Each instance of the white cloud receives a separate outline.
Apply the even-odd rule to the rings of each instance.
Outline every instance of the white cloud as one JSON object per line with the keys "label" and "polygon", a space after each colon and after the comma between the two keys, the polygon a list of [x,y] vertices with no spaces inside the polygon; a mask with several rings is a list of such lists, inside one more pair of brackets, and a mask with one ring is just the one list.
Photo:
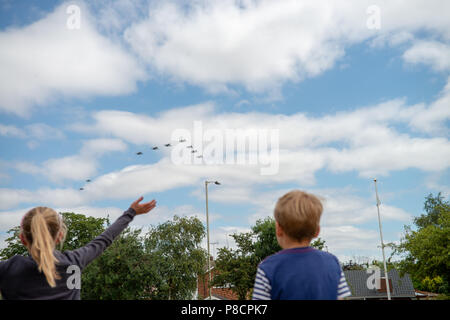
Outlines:
{"label": "white cloud", "polygon": [[342,226],[326,227],[321,227],[320,237],[325,240],[329,251],[338,255],[344,252],[373,252],[377,251],[377,246],[379,243],[379,236],[377,231],[359,228],[351,225],[340,225]]}
{"label": "white cloud", "polygon": [[22,128],[17,127],[12,125],[6,125],[0,124],[0,136],[23,139],[28,139],[27,145],[31,150],[36,149],[39,145],[41,141],[48,140],[56,140],[65,139],[65,135],[62,130],[50,126],[44,123],[32,123],[34,124],[27,125]]}
{"label": "white cloud", "polygon": [[0,32],[0,68],[2,72],[0,78],[0,110],[22,116],[27,116],[34,105],[42,105],[62,96],[82,98],[93,95],[118,95],[132,92],[136,87],[136,82],[145,78],[144,71],[134,59],[118,44],[101,35],[95,28],[95,18],[90,15],[88,8],[81,3],[78,4],[81,10],[81,29],[68,29],[67,24],[69,16],[66,11],[69,2],[59,6],[51,13],[40,20],[22,28],[10,28]]}
{"label": "white cloud", "polygon": [[84,180],[90,177],[96,173],[98,165],[98,158],[108,153],[112,152],[125,151],[127,148],[126,144],[117,139],[93,139],[84,142],[80,154],[48,160],[43,163],[42,174],[51,180],[58,181],[67,179],[72,180]]}
{"label": "white cloud", "polygon": [[6,241],[5,241],[10,235],[5,232],[4,233],[0,232],[0,250],[6,247]]}
{"label": "white cloud", "polygon": [[32,191],[13,189],[3,188],[1,189],[0,190],[0,210],[13,208],[18,206],[23,203],[27,203],[32,196]]}
{"label": "white cloud", "polygon": [[[172,109],[158,115],[150,116],[118,111],[102,111],[93,114],[94,122],[88,125],[87,129],[75,124],[73,128],[103,135],[111,135],[129,142],[145,146],[151,152],[150,146],[159,145],[161,150],[155,151],[164,159],[151,165],[131,167],[108,176],[108,181],[133,175],[145,185],[144,172],[158,177],[163,171],[166,178],[158,190],[193,183],[203,176],[214,176],[219,168],[222,179],[238,181],[245,184],[294,181],[313,184],[315,172],[325,168],[333,172],[346,172],[356,170],[362,177],[373,177],[377,175],[386,175],[393,171],[415,168],[426,171],[437,172],[447,169],[450,156],[450,144],[446,136],[446,122],[450,117],[447,105],[450,98],[448,90],[443,90],[440,97],[428,105],[420,104],[407,106],[404,99],[398,99],[367,107],[318,117],[310,117],[303,113],[288,115],[257,112],[237,113],[226,112],[215,113],[213,104],[209,103],[183,108]],[[206,141],[196,141],[193,127],[196,120],[202,123],[202,134],[211,129],[218,130],[225,136],[225,129],[279,129],[279,172],[272,176],[260,176],[260,166],[244,165],[223,165],[219,166],[203,165],[174,165],[170,160],[170,149],[162,147],[167,142],[178,143],[177,139],[170,141],[173,132],[178,129],[186,129],[191,134],[188,143],[208,145]],[[432,136],[426,137],[414,137],[410,131],[403,128],[406,123],[412,131],[424,132]],[[109,181],[108,188],[113,185]]]}
{"label": "white cloud", "polygon": [[440,71],[450,71],[450,45],[445,43],[434,41],[422,40],[420,41],[416,41],[408,50],[404,52],[403,59],[407,62],[413,64],[419,64],[417,63],[425,64],[431,66],[433,70]]}
{"label": "white cloud", "polygon": [[193,3],[188,11],[172,3],[159,4],[149,8],[149,18],[126,29],[125,37],[135,51],[158,72],[178,80],[190,82],[205,87],[211,91],[226,91],[227,84],[242,84],[250,91],[259,91],[275,86],[286,80],[297,80],[303,77],[316,75],[333,66],[335,60],[343,54],[342,46],[334,41],[334,35],[326,34],[325,30],[331,31],[334,21],[332,14],[333,4],[318,4],[314,9],[309,3],[289,1],[277,2],[272,1],[248,2],[246,8],[241,8],[232,1],[214,1],[206,3]]}
{"label": "white cloud", "polygon": [[450,145],[448,140],[444,138],[436,138],[428,139],[392,136],[391,139],[384,142],[356,148],[348,150],[333,150],[330,152],[329,167],[333,172],[345,172],[351,170],[357,170],[362,177],[370,178],[374,178],[378,175],[387,175],[391,171],[403,170],[409,168],[419,168],[425,171],[441,171],[448,168],[448,163],[444,160],[450,158]]}
{"label": "white cloud", "polygon": [[[445,122],[449,115],[445,106],[450,96],[445,88],[439,98],[428,105],[422,104],[408,106],[403,99],[392,100],[373,106],[313,118],[302,113],[287,115],[257,112],[235,113],[216,113],[212,103],[172,109],[154,116],[150,116],[119,111],[101,111],[93,114],[93,123],[86,125],[74,123],[74,129],[112,138],[100,138],[86,141],[78,154],[47,160],[40,165],[19,162],[14,165],[16,169],[33,174],[39,173],[54,181],[93,179],[86,185],[81,197],[77,191],[77,204],[106,199],[127,199],[140,194],[165,191],[188,186],[200,186],[205,179],[220,179],[224,186],[238,186],[225,196],[232,201],[239,201],[249,195],[239,191],[240,187],[294,182],[306,186],[315,184],[315,172],[325,169],[334,172],[357,171],[361,177],[370,178],[396,171],[414,168],[427,172],[441,172],[449,167],[450,143],[445,136]],[[170,149],[162,146],[169,141],[176,145],[178,137],[171,137],[174,130],[183,128],[192,133],[194,121],[202,121],[204,132],[209,129],[223,130],[228,129],[280,129],[279,172],[270,176],[261,176],[260,165],[242,164],[206,165],[202,163],[189,165],[176,165],[170,158]],[[160,160],[149,164],[128,166],[94,178],[101,156],[109,152],[127,150],[123,141],[144,146],[144,158],[149,151],[160,156]],[[22,202],[18,199],[29,199],[16,189],[11,197],[7,196],[2,206],[10,208]],[[403,124],[409,125],[411,129],[426,132],[428,137],[413,137]],[[199,143],[192,135],[187,143]],[[160,146],[160,150],[154,151],[149,148],[155,145]],[[3,193],[9,194],[7,188]]]}
{"label": "white cloud", "polygon": [[0,124],[0,134],[1,136],[12,137],[22,138],[26,136],[24,132],[15,126],[11,125],[6,125]]}
{"label": "white cloud", "polygon": [[[286,82],[297,82],[309,77],[314,77],[334,67],[351,45],[374,39],[396,46],[414,41],[413,46],[405,52],[404,58],[412,63],[422,62],[440,70],[449,68],[445,56],[449,46],[445,42],[450,39],[450,20],[443,12],[450,12],[450,3],[440,0],[423,2],[419,0],[406,3],[400,0],[379,1],[381,29],[371,31],[366,24],[369,17],[367,9],[372,2],[359,0],[340,2],[311,0],[307,1],[285,0],[238,1],[226,0],[183,2],[169,1],[151,2],[122,0],[113,2],[103,1],[96,4],[77,3],[81,9],[81,28],[74,30],[67,28],[68,15],[66,9],[69,3],[64,3],[40,20],[21,28],[10,28],[0,32],[0,66],[2,73],[0,80],[0,110],[24,116],[28,115],[34,105],[44,105],[62,97],[81,98],[98,95],[120,95],[134,92],[138,81],[145,81],[150,73],[177,82],[194,84],[213,92],[234,92],[233,85],[242,86],[252,92],[265,93],[274,98],[281,95],[281,86]],[[433,39],[442,39],[443,43],[427,39],[416,41],[416,34],[422,31],[433,33]]]}
{"label": "white cloud", "polygon": [[80,206],[86,204],[87,201],[79,191],[69,188],[50,188],[44,187],[36,190],[15,189],[1,188],[0,191],[0,210],[5,210],[18,207],[24,204],[29,204],[31,203],[37,205],[58,207],[67,206]]}
{"label": "white cloud", "polygon": [[14,163],[13,167],[20,172],[33,175],[41,173],[41,168],[29,162],[19,161]]}
{"label": "white cloud", "polygon": [[[324,198],[324,211],[322,220],[322,224],[326,226],[336,226],[348,224],[354,225],[363,224],[369,222],[375,222],[377,219],[377,209],[374,203],[371,199],[366,199],[354,196],[347,192],[343,192],[339,190],[319,190],[315,192]],[[380,207],[383,220],[392,221],[408,222],[411,216],[411,215],[400,208],[391,205],[383,204]]]}
{"label": "white cloud", "polygon": [[[317,189],[310,187],[305,190],[321,198],[324,208],[322,219],[322,224],[328,226],[337,226],[345,224],[350,224],[355,225],[370,222],[375,222],[377,218],[377,210],[373,199],[367,199],[353,195],[354,191],[348,188],[338,189]],[[258,191],[250,186],[225,186],[225,185],[209,190],[209,197],[211,201],[229,204],[233,204],[238,203],[251,205],[257,212],[249,217],[249,223],[253,224],[258,220],[269,216],[273,217],[273,213],[277,200],[291,189],[283,189]],[[384,203],[380,206],[384,220],[406,222],[410,219],[411,215],[400,208]],[[195,195],[198,197],[205,196],[201,193],[196,191]]]}
{"label": "white cloud", "polygon": [[26,131],[28,137],[31,138],[39,140],[47,140],[60,139],[64,139],[65,137],[64,133],[59,129],[50,126],[44,123],[33,123],[35,124],[27,125],[25,128],[25,133]]}
{"label": "white cloud", "polygon": [[97,165],[95,159],[86,158],[77,155],[73,156],[69,156],[60,158],[46,160],[43,164],[41,174],[51,181],[58,181],[66,179],[73,180],[80,180],[87,179],[96,172]]}
{"label": "white cloud", "polygon": [[127,147],[125,143],[121,140],[117,139],[101,138],[93,139],[85,141],[80,152],[81,156],[101,156],[107,153],[112,152],[125,151]]}
{"label": "white cloud", "polygon": [[[255,198],[254,191],[248,186],[244,186],[236,184],[229,185],[223,184],[222,180],[222,185],[218,186],[213,185],[208,187],[208,197],[211,201],[230,204],[241,203],[254,204]],[[205,191],[203,186],[201,189],[198,189],[194,192],[192,194],[199,198],[205,198]]]}
{"label": "white cloud", "polygon": [[79,154],[72,155],[59,158],[54,158],[46,160],[40,165],[36,165],[32,163],[20,161],[9,165],[21,172],[35,175],[40,174],[51,181],[60,182],[66,180],[84,180],[89,178],[96,173],[99,165],[98,159],[108,153],[113,152],[123,151],[127,149],[126,145],[123,141],[116,139],[111,139],[100,138],[85,141],[83,144]]}
{"label": "white cloud", "polygon": [[115,36],[121,33],[125,27],[129,25],[133,21],[139,20],[144,12],[146,12],[147,4],[148,0],[115,0],[111,1],[105,0],[97,0],[97,1],[85,3],[96,13],[95,15],[98,26],[109,34]]}
{"label": "white cloud", "polygon": [[390,33],[392,34],[383,33],[378,36],[371,41],[371,46],[375,48],[382,48],[386,45],[388,45],[392,47],[404,44],[414,40],[414,36],[412,33],[405,31],[397,31],[399,32]]}
{"label": "white cloud", "polygon": [[187,5],[175,2],[153,3],[149,8],[147,18],[128,27],[125,31],[125,38],[136,53],[156,72],[174,80],[199,85],[213,92],[229,90],[229,85],[243,85],[247,90],[259,92],[276,90],[286,81],[298,81],[308,77],[314,77],[333,67],[344,54],[347,47],[374,38],[387,40],[391,46],[400,45],[412,40],[415,32],[428,31],[450,40],[450,25],[448,16],[441,13],[450,11],[449,3],[445,1],[411,1],[407,3],[399,0],[379,1],[375,4],[380,8],[381,28],[371,31],[367,26],[368,15],[367,9],[373,2],[359,0],[342,2],[330,1],[274,1],[270,0],[248,1],[217,0],[191,2]]}
{"label": "white cloud", "polygon": [[178,136],[175,141],[171,141],[172,132],[178,128],[192,128],[192,119],[200,119],[211,116],[214,110],[214,105],[210,102],[179,108],[170,109],[152,116],[145,114],[138,114],[130,112],[113,110],[105,110],[92,113],[93,123],[84,123],[76,122],[71,125],[69,129],[79,132],[104,135],[111,135],[132,143],[137,145],[156,146],[160,147],[159,152],[165,152],[166,155],[170,153],[170,149],[162,148],[164,144],[171,142],[178,142]]}

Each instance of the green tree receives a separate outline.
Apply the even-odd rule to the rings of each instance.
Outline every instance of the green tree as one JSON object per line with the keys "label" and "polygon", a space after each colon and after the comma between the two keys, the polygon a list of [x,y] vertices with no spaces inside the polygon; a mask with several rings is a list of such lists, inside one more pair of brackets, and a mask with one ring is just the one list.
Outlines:
{"label": "green tree", "polygon": [[440,191],[437,196],[434,197],[431,193],[426,198],[424,205],[425,214],[423,214],[418,217],[414,218],[414,224],[420,229],[424,228],[431,225],[436,226],[440,226],[439,220],[442,215],[442,212],[449,211],[449,202],[444,201],[444,197],[442,195]]}
{"label": "green tree", "polygon": [[83,272],[82,277],[82,288],[81,293],[82,299],[107,300],[126,300],[149,299],[151,295],[151,290],[154,279],[152,276],[156,273],[153,269],[154,265],[149,260],[145,253],[140,229],[134,230],[127,228],[114,241],[111,246],[90,264],[86,268]]}
{"label": "green tree", "polygon": [[434,292],[441,292],[444,285],[444,281],[441,276],[437,276],[433,278],[431,278],[427,276],[421,282],[422,287],[425,291]]}
{"label": "green tree", "polygon": [[250,295],[253,288],[255,278],[258,264],[268,256],[273,254],[281,250],[276,237],[275,230],[275,220],[269,217],[263,220],[258,220],[248,233],[236,233],[232,235],[237,245],[237,249],[221,248],[219,249],[215,267],[217,273],[214,277],[212,285],[229,286],[233,292],[235,292],[240,300],[247,299]]}
{"label": "green tree", "polygon": [[237,245],[237,249],[235,250],[227,248],[219,248],[218,255],[215,264],[216,273],[212,282],[212,285],[224,286],[229,286],[232,291],[237,294],[239,300],[243,300],[247,299],[249,293],[253,286],[256,274],[257,266],[260,260],[255,253],[255,245],[252,240],[254,234],[252,231],[247,233],[234,234],[232,235]]}
{"label": "green tree", "polygon": [[167,300],[178,299],[176,300],[191,299],[196,289],[198,276],[203,272],[206,259],[206,255],[205,250],[201,248],[201,242],[205,234],[205,230],[201,221],[195,217],[188,218],[175,216],[172,220],[168,221],[150,229],[146,235],[145,240],[145,248],[146,258],[153,266],[154,273],[153,278],[154,283],[150,295],[152,299]]}
{"label": "green tree", "polygon": [[425,213],[414,219],[415,230],[410,226],[405,226],[405,233],[399,245],[395,246],[394,255],[398,255],[404,258],[398,264],[402,273],[409,273],[416,288],[424,290],[428,290],[434,287],[438,292],[448,294],[450,287],[449,279],[450,271],[450,253],[449,249],[450,239],[450,203],[444,200],[440,192],[436,197],[431,194],[427,196],[424,206]]}
{"label": "green tree", "polygon": [[97,218],[75,213],[69,212],[61,213],[64,222],[67,228],[67,232],[62,251],[70,250],[74,250],[81,247],[85,245],[91,241],[105,230],[105,226],[109,223],[109,218]]}
{"label": "green tree", "polygon": [[28,253],[27,249],[21,242],[20,237],[19,239],[20,230],[20,226],[16,226],[7,231],[9,235],[9,237],[4,241],[8,244],[7,245],[6,247],[0,250],[0,260],[6,260],[16,255],[25,255]]}
{"label": "green tree", "polygon": [[263,220],[258,220],[255,225],[251,229],[253,235],[255,239],[253,246],[254,246],[254,253],[258,262],[262,261],[264,259],[268,256],[274,254],[282,249],[279,245],[276,236],[275,229],[275,221],[272,217],[268,217]]}
{"label": "green tree", "polygon": [[311,242],[311,246],[319,250],[323,250],[326,246],[325,244],[325,240],[324,240],[319,237],[317,239]]}

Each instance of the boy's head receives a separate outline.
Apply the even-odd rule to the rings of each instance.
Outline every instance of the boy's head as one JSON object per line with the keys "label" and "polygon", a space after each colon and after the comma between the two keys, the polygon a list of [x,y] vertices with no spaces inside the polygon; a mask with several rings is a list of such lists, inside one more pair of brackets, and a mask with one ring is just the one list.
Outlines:
{"label": "boy's head", "polygon": [[286,194],[279,199],[275,207],[274,216],[276,221],[286,235],[292,240],[298,242],[309,241],[318,235],[320,228],[320,220],[323,209],[321,201],[315,196],[299,190],[295,190]]}

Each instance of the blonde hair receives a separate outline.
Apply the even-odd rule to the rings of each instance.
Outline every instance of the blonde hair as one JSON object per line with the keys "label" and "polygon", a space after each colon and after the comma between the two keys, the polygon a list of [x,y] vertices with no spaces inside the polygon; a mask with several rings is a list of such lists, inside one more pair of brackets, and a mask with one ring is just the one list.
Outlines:
{"label": "blonde hair", "polygon": [[306,240],[306,239],[310,240],[315,237],[320,225],[320,220],[323,209],[322,204],[318,197],[300,190],[294,190],[280,197],[275,207],[274,214],[275,219],[287,235],[293,239],[300,241]]}
{"label": "blonde hair", "polygon": [[28,249],[32,257],[38,266],[38,270],[44,274],[48,283],[51,287],[55,287],[56,285],[55,279],[60,279],[60,277],[56,270],[56,263],[58,262],[53,252],[58,238],[62,231],[63,238],[61,241],[61,246],[66,234],[66,226],[57,212],[50,208],[44,207],[36,207],[26,213],[22,220],[21,227],[22,233],[27,243]]}

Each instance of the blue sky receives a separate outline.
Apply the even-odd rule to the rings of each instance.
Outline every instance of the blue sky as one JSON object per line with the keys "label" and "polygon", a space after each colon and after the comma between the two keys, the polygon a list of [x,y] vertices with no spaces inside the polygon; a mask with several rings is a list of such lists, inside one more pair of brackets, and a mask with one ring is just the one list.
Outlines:
{"label": "blue sky", "polygon": [[[450,40],[449,4],[445,1],[415,1],[407,7],[402,1],[377,1],[375,11],[367,9],[375,3],[362,1],[133,1],[129,0],[86,2],[34,1],[4,1],[0,2],[0,228],[0,247],[4,245],[5,231],[18,224],[27,209],[39,205],[101,217],[109,214],[115,218],[139,195],[158,200],[158,207],[149,216],[136,218],[132,225],[143,227],[165,221],[175,215],[196,216],[205,221],[204,180],[220,180],[222,186],[210,185],[211,239],[220,246],[233,245],[229,233],[247,231],[256,220],[272,215],[276,200],[289,190],[300,189],[312,192],[324,200],[321,237],[326,240],[329,250],[343,260],[380,257],[373,177],[378,179],[385,242],[399,241],[404,225],[422,213],[424,199],[429,193],[449,195]],[[200,122],[205,132],[225,135],[225,130],[277,130],[279,135],[270,150],[276,152],[277,172],[269,175],[261,175],[262,164],[206,164],[207,152],[198,164],[175,164],[173,149],[181,143],[173,136],[178,129],[193,134],[188,141],[206,152],[208,143],[194,139],[195,122]]]}

